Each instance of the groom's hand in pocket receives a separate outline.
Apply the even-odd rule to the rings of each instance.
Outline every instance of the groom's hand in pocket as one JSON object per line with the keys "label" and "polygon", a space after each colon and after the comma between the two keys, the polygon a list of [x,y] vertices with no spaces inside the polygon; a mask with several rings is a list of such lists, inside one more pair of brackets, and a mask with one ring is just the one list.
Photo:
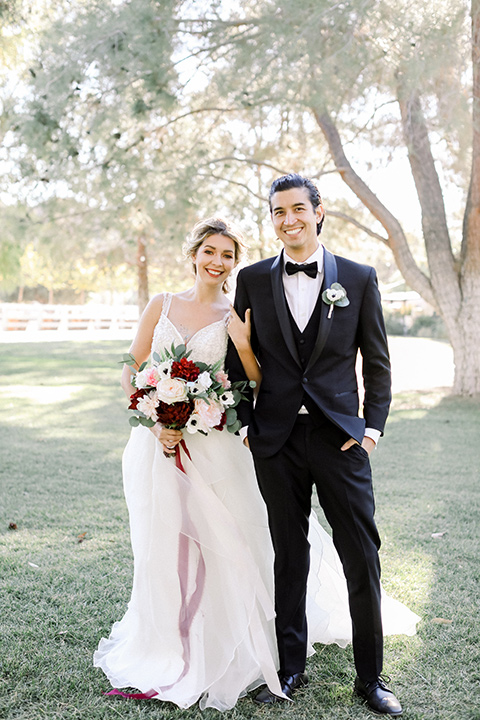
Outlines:
{"label": "groom's hand in pocket", "polygon": [[[364,436],[361,445],[367,452],[369,455],[375,447],[375,443],[373,439],[367,436]],[[342,451],[346,451],[356,444],[360,444],[355,439],[351,438],[345,442],[341,449]]]}

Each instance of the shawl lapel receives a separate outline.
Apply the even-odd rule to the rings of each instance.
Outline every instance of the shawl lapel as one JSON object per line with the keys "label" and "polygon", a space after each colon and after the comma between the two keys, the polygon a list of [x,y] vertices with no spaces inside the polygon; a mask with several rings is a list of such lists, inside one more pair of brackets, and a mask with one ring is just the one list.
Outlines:
{"label": "shawl lapel", "polygon": [[[322,304],[319,327],[314,349],[305,370],[305,373],[309,371],[319,358],[327,340],[333,321],[333,315],[328,319],[329,305],[320,300]],[[324,247],[324,279],[321,292],[322,293],[324,288],[330,287],[332,283],[337,282],[337,266],[335,256]]]}
{"label": "shawl lapel", "polygon": [[297,364],[301,367],[301,365],[289,316],[283,284],[283,267],[284,263],[283,250],[273,263],[270,270],[274,305],[286,346]]}

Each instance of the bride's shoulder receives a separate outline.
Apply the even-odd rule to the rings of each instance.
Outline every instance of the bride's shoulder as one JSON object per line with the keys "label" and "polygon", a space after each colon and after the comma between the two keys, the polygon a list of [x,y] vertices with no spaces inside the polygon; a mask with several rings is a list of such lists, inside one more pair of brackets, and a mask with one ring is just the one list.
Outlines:
{"label": "bride's shoulder", "polygon": [[151,307],[153,309],[157,310],[161,313],[162,309],[167,297],[168,293],[159,293],[151,298],[149,302],[147,307]]}
{"label": "bride's shoulder", "polygon": [[151,298],[143,312],[140,321],[140,328],[145,328],[149,330],[154,328],[160,318],[163,309],[167,300],[167,293],[160,293]]}

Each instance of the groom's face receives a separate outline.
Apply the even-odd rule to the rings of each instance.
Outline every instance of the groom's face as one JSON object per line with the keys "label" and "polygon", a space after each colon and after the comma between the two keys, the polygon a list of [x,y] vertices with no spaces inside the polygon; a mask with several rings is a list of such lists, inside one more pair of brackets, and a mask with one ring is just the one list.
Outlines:
{"label": "groom's face", "polygon": [[274,193],[271,199],[271,217],[277,237],[281,240],[287,252],[292,259],[302,262],[308,258],[318,248],[317,225],[325,214],[321,204],[314,210],[306,188],[294,188]]}

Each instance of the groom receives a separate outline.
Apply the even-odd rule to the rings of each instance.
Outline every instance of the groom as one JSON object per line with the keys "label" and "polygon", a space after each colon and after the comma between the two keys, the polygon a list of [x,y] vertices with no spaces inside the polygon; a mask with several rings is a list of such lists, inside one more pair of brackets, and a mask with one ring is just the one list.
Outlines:
{"label": "groom", "polygon": [[[379,537],[374,520],[374,503],[369,455],[383,431],[391,401],[390,362],[375,269],[333,255],[317,241],[325,215],[317,187],[308,179],[292,173],[273,181],[269,197],[271,218],[277,236],[284,246],[279,257],[263,260],[239,272],[235,304],[240,317],[251,307],[252,347],[260,365],[263,377],[255,406],[243,402],[239,408],[247,443],[252,452],[260,489],[267,506],[274,553],[276,626],[282,690],[289,697],[309,680],[305,672],[307,633],[305,606],[309,562],[308,523],[313,485],[332,531],[347,581],[353,630],[353,647],[356,669],[355,690],[376,713],[399,716],[402,706],[381,679],[383,643],[380,603]],[[364,389],[363,418],[360,417],[356,369],[357,351],[362,355]],[[233,380],[242,377],[242,367],[231,343],[226,362]],[[265,687],[255,698],[258,703],[273,703],[280,700]]]}

